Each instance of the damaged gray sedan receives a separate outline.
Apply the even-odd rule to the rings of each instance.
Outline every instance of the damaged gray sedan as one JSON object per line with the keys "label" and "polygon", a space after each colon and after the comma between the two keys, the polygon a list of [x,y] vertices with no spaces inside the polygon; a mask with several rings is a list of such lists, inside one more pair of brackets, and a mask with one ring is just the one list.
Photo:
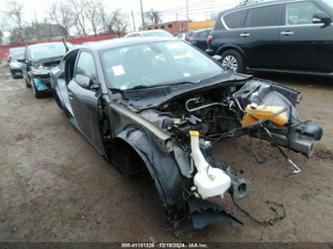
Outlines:
{"label": "damaged gray sedan", "polygon": [[[213,145],[225,139],[245,135],[269,141],[276,147],[285,147],[308,157],[312,154],[315,141],[321,140],[322,130],[318,124],[302,120],[294,108],[301,99],[299,92],[278,84],[231,72],[223,69],[219,63],[183,41],[163,39],[146,39],[122,39],[97,43],[77,48],[67,53],[59,67],[53,69],[51,74],[52,90],[59,107],[63,109],[69,120],[98,151],[125,175],[137,174],[147,170],[151,176],[165,208],[168,222],[173,228],[190,216],[196,229],[218,221],[226,221],[236,226],[242,223],[223,207],[215,204],[210,200],[231,195],[233,200],[238,200],[247,196],[250,191],[248,179],[237,179],[233,169],[226,163],[220,164],[215,161],[212,154]],[[300,170],[293,163],[296,173]]]}

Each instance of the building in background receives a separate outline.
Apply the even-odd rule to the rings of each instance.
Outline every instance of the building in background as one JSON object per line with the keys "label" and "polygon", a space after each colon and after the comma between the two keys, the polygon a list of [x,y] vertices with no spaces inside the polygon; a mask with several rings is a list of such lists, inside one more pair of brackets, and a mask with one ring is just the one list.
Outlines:
{"label": "building in background", "polygon": [[213,28],[215,21],[211,20],[208,21],[193,22],[189,21],[177,21],[161,23],[153,25],[149,25],[145,27],[145,30],[147,30],[162,29],[171,33],[174,35],[177,35],[181,33],[199,30],[204,29]]}

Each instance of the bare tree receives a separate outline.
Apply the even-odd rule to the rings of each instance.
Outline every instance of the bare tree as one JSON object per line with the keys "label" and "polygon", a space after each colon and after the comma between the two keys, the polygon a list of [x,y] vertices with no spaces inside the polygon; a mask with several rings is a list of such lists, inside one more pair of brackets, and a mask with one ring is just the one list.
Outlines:
{"label": "bare tree", "polygon": [[102,22],[101,19],[101,13],[99,13],[102,9],[104,13],[105,6],[101,0],[87,0],[85,4],[85,13],[88,20],[91,26],[93,32],[95,36],[98,35],[98,30]]}
{"label": "bare tree", "polygon": [[8,0],[6,4],[6,12],[5,10],[6,23],[7,29],[10,34],[10,42],[15,43],[23,43],[24,41],[23,28],[23,5],[17,0]]}
{"label": "bare tree", "polygon": [[3,33],[0,29],[0,44],[4,43],[3,42]]}
{"label": "bare tree", "polygon": [[82,36],[88,36],[87,20],[86,11],[86,0],[69,0],[67,1],[68,5],[68,10],[70,10],[70,14],[71,14],[74,21],[74,25],[75,25],[78,32],[78,35]]}
{"label": "bare tree", "polygon": [[116,34],[119,35],[125,33],[128,27],[128,22],[129,18],[128,15],[124,14],[120,9],[116,9],[116,10],[110,13],[106,13],[105,8],[100,8],[99,11],[101,26],[101,30],[103,34],[108,35]]}
{"label": "bare tree", "polygon": [[145,12],[144,15],[144,16],[149,20],[150,24],[157,24],[161,22],[161,15],[160,11],[154,10],[155,9],[150,9],[150,10]]}
{"label": "bare tree", "polygon": [[111,18],[112,29],[113,33],[117,34],[119,36],[124,33],[125,33],[128,27],[128,22],[129,18],[128,15],[124,14],[120,9],[116,9],[116,10],[112,12],[112,20]]}
{"label": "bare tree", "polygon": [[101,28],[101,32],[106,35],[111,35],[112,33],[112,15],[106,12],[104,7],[99,7],[98,12],[100,16]]}
{"label": "bare tree", "polygon": [[74,24],[73,16],[69,6],[64,0],[63,2],[54,3],[51,7],[49,15],[50,15],[51,20],[57,24],[62,28],[64,37],[68,38],[70,30],[70,29]]}

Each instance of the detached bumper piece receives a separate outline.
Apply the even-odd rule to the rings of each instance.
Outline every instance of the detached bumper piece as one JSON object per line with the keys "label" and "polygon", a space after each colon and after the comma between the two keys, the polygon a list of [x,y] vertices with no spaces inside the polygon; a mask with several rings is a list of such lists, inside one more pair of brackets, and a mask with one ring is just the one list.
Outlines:
{"label": "detached bumper piece", "polygon": [[32,79],[34,82],[36,89],[40,92],[50,92],[51,89],[50,84],[50,79],[48,78],[41,78],[37,77]]}
{"label": "detached bumper piece", "polygon": [[188,201],[189,208],[189,212],[192,218],[192,224],[195,229],[202,229],[208,225],[224,221],[228,223],[238,229],[243,223],[233,216],[228,211],[221,207],[210,202],[200,199],[194,198]]}

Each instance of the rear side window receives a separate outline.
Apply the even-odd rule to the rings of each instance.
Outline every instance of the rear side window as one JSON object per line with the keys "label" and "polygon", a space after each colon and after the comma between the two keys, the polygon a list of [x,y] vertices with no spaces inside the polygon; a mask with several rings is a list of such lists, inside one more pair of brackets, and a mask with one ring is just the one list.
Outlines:
{"label": "rear side window", "polygon": [[313,15],[317,12],[323,11],[318,7],[318,6],[311,2],[295,2],[297,3],[292,3],[286,4],[286,12],[285,21],[286,25],[295,25],[308,24],[312,24]]}
{"label": "rear side window", "polygon": [[275,26],[279,26],[281,21],[281,5],[270,5],[272,6],[267,6],[250,9],[248,15],[246,23],[246,27],[260,27]]}
{"label": "rear side window", "polygon": [[91,78],[92,80],[96,80],[96,69],[93,57],[90,53],[86,52],[81,52],[79,56],[79,59],[77,64],[76,75],[79,74],[84,75]]}
{"label": "rear side window", "polygon": [[223,18],[225,23],[227,27],[228,28],[232,29],[239,28],[243,28],[246,15],[247,11],[245,10],[241,11],[240,11],[229,13],[231,14],[226,14]]}

